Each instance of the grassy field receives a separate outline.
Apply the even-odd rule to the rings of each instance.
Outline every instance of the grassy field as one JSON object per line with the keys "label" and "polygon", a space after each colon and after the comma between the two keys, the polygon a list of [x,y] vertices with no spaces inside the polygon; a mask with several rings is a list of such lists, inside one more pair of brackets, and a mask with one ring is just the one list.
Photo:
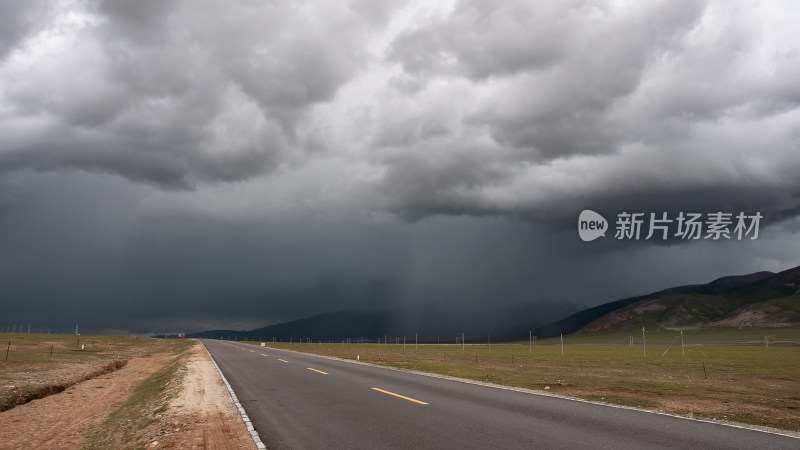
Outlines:
{"label": "grassy field", "polygon": [[164,346],[174,345],[175,340],[161,340],[149,338],[113,336],[57,335],[53,334],[0,333],[0,363],[38,363],[74,362],[108,360],[129,357],[133,354],[144,354],[156,351],[163,351]]}
{"label": "grassy field", "polygon": [[542,390],[590,400],[686,415],[800,431],[800,328],[690,330],[683,331],[683,348],[679,332],[670,330],[646,332],[646,345],[643,350],[641,331],[564,336],[563,353],[560,338],[538,340],[531,349],[528,342],[520,343],[457,345],[453,344],[397,345],[322,343],[267,343],[268,346],[362,361],[519,387]]}
{"label": "grassy field", "polygon": [[0,412],[29,400],[58,392],[83,378],[94,376],[100,372],[119,368],[122,362],[132,358],[149,354],[167,352],[179,352],[186,348],[189,343],[184,340],[173,340],[112,336],[89,336],[13,333],[0,333]]}

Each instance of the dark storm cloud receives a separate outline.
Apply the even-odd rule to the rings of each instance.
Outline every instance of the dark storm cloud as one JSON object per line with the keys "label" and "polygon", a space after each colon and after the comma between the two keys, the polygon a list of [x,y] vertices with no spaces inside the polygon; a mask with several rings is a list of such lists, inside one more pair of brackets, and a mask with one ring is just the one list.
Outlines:
{"label": "dark storm cloud", "polygon": [[517,214],[537,220],[571,217],[580,206],[629,207],[650,204],[702,208],[761,208],[774,211],[797,206],[798,183],[791,174],[800,168],[796,154],[798,127],[789,117],[797,117],[799,87],[793,81],[800,67],[795,47],[784,43],[770,49],[783,30],[752,27],[746,20],[748,6],[721,8],[718,2],[662,2],[622,6],[589,2],[562,2],[548,6],[526,2],[499,3],[459,2],[451,14],[436,16],[398,36],[390,54],[411,79],[429,80],[407,106],[420,111],[419,102],[437,108],[441,103],[435,92],[450,89],[453,99],[434,121],[423,112],[395,125],[384,123],[380,136],[402,135],[402,140],[376,142],[396,149],[382,160],[389,168],[386,191],[402,193],[392,205],[408,218],[437,214]]}
{"label": "dark storm cloud", "polygon": [[[645,194],[656,203],[702,198],[722,203],[731,189],[743,191],[737,208],[759,203],[772,210],[796,208],[797,124],[800,64],[790,36],[758,21],[748,5],[705,2],[605,3],[457,2],[452,11],[424,13],[398,3],[365,6],[359,1],[345,7],[297,3],[134,2],[92,1],[73,11],[53,9],[42,26],[10,26],[17,47],[3,66],[0,171],[79,169],[111,173],[173,189],[198,188],[211,183],[247,180],[311,165],[321,156],[337,159],[347,177],[369,165],[371,180],[353,188],[375,193],[366,208],[384,208],[410,220],[440,214],[498,214],[537,220],[566,219],[580,206],[634,203]],[[410,16],[394,25],[383,31],[393,17]],[[61,34],[37,34],[37,30],[49,27]]]}
{"label": "dark storm cloud", "polygon": [[357,44],[366,26],[355,12],[328,7],[311,8],[295,2],[260,4],[245,2],[224,5],[214,2],[110,2],[94,2],[76,13],[81,19],[70,19],[57,15],[49,25],[59,36],[28,36],[43,41],[40,46],[20,47],[4,71],[2,97],[8,111],[1,130],[5,138],[0,151],[0,171],[25,167],[48,170],[63,168],[97,170],[171,187],[193,186],[199,182],[240,180],[268,172],[280,164],[301,157],[304,150],[297,138],[297,127],[314,104],[329,101],[337,90],[356,70],[362,58]]}
{"label": "dark storm cloud", "polygon": [[121,178],[106,175],[22,173],[14,183],[20,200],[13,213],[0,215],[0,295],[4,300],[4,319],[69,332],[77,322],[83,330],[120,329],[135,331],[189,331],[220,328],[248,329],[305,316],[349,308],[380,308],[431,302],[452,304],[462,308],[487,308],[546,299],[591,304],[680,284],[705,282],[722,275],[783,268],[799,249],[796,242],[781,241],[775,233],[764,233],[758,242],[703,242],[665,248],[608,241],[588,246],[576,238],[574,227],[559,229],[506,219],[442,217],[410,224],[328,221],[294,214],[272,220],[233,224],[148,212],[143,202],[155,192],[151,186],[133,187]]}
{"label": "dark storm cloud", "polygon": [[41,21],[47,19],[47,13],[46,6],[44,1],[32,1],[20,2],[12,0],[2,0],[0,3],[0,9],[3,13],[0,16],[0,61],[2,61],[12,49],[13,49],[41,23]]}
{"label": "dark storm cloud", "polygon": [[[589,305],[680,284],[706,282],[718,276],[796,266],[800,207],[800,55],[797,34],[798,8],[791,3],[660,1],[477,2],[311,2],[115,1],[89,0],[82,2],[6,2],[0,22],[0,297],[16,299],[3,316],[70,329],[78,322],[89,328],[154,331],[257,326],[343,308],[372,308],[441,301],[478,307],[560,299]],[[574,227],[579,211],[589,207],[612,219],[618,212],[761,212],[765,216],[759,240],[718,242],[580,242]]]}
{"label": "dark storm cloud", "polygon": [[592,3],[580,2],[534,5],[529,2],[494,3],[478,2],[460,2],[455,12],[443,20],[434,21],[399,38],[395,44],[395,57],[410,74],[464,76],[478,83],[492,78],[500,87],[467,118],[471,126],[489,126],[492,136],[500,146],[518,149],[514,156],[524,161],[544,161],[579,154],[599,154],[615,152],[631,138],[631,129],[616,118],[613,109],[633,93],[641,83],[649,64],[675,49],[701,18],[704,8],[701,2],[674,2],[650,3],[631,12],[614,11]]}
{"label": "dark storm cloud", "polygon": [[[608,71],[613,67],[623,70],[612,77],[602,72],[597,74],[598,79],[624,77],[631,67],[637,72],[648,54],[669,49],[694,25],[702,13],[705,2],[686,1],[653,3],[627,13],[616,11],[606,3],[578,1],[538,4],[522,1],[491,3],[476,1],[460,1],[449,15],[432,19],[406,32],[395,41],[393,56],[402,63],[405,71],[430,75],[462,75],[474,80],[485,80],[490,77],[514,75],[523,72],[539,72],[555,69],[564,74],[581,67]],[[585,79],[586,72],[570,74],[575,78]],[[589,57],[580,61],[574,56]],[[569,84],[580,84],[570,79]]]}

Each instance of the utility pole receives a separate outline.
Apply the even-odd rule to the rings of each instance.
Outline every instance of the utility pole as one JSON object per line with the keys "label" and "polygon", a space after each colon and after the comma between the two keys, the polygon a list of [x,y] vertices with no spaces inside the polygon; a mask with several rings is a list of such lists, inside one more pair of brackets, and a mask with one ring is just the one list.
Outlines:
{"label": "utility pole", "polygon": [[532,330],[529,330],[529,353],[532,353]]}
{"label": "utility pole", "polygon": [[685,358],[685,351],[683,334],[683,330],[681,330],[680,333],[681,339],[682,357],[683,358]]}
{"label": "utility pole", "polygon": [[645,333],[645,329],[646,328],[642,327],[643,346],[643,358],[647,359],[646,358],[646,348]]}
{"label": "utility pole", "polygon": [[560,334],[561,349],[561,353],[563,356],[564,352],[563,335],[563,333]]}
{"label": "utility pole", "polygon": [[462,341],[462,353],[464,350],[464,334],[462,331],[461,343]]}

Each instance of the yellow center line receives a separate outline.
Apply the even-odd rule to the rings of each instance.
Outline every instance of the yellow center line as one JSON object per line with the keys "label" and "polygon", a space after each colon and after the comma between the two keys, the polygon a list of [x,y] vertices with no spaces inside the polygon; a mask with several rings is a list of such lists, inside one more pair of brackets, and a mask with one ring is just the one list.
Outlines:
{"label": "yellow center line", "polygon": [[261,356],[263,356],[267,357],[269,355],[261,353]]}
{"label": "yellow center line", "polygon": [[288,363],[288,361],[282,359],[279,359],[277,360],[285,363]]}
{"label": "yellow center line", "polygon": [[256,352],[253,350],[248,350],[251,352]]}
{"label": "yellow center line", "polygon": [[328,375],[328,373],[318,370],[311,368],[307,368],[307,369],[321,374]]}
{"label": "yellow center line", "polygon": [[424,402],[408,397],[391,392],[377,388],[373,388],[371,389],[380,392],[397,397],[416,403],[424,405],[428,405],[428,403]]}

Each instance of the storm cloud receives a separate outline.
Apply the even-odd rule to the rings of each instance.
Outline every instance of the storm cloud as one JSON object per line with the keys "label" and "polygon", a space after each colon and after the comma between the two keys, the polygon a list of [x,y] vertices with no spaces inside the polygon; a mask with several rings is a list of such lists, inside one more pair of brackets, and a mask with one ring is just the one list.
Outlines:
{"label": "storm cloud", "polygon": [[[718,276],[795,266],[800,245],[800,38],[795,31],[800,9],[790,2],[682,1],[452,2],[260,2],[67,0],[52,2],[1,2],[0,21],[0,294],[11,301],[4,319],[55,327],[79,321],[92,329],[145,331],[257,326],[345,308],[377,308],[427,302],[460,302],[471,305],[511,304],[543,299],[569,301],[588,305],[680,284],[706,282]],[[639,242],[580,242],[574,229],[578,213],[588,207],[613,218],[618,212],[761,212],[765,217],[759,240]]]}

